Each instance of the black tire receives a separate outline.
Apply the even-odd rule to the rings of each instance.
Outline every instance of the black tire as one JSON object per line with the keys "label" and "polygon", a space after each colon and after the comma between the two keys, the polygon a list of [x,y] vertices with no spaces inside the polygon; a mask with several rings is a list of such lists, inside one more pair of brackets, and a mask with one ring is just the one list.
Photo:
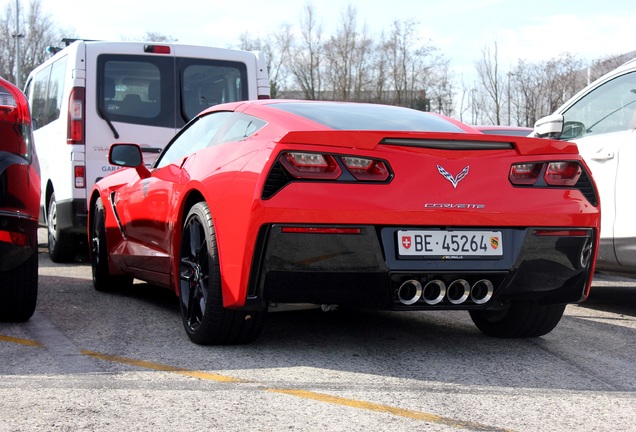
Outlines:
{"label": "black tire", "polygon": [[179,257],[180,310],[185,331],[192,342],[203,345],[234,344],[242,344],[254,341],[262,329],[265,311],[242,311],[223,308],[220,270],[215,232],[210,211],[205,203],[199,202],[190,209],[183,226]]}
{"label": "black tire", "polygon": [[48,238],[48,246],[50,259],[54,262],[59,263],[66,263],[74,260],[77,250],[78,241],[77,236],[71,233],[64,232],[59,228],[58,219],[57,204],[54,192],[50,198],[48,204],[47,218]]}
{"label": "black tire", "polygon": [[38,255],[35,251],[28,260],[18,267],[4,272],[0,272],[0,321],[5,322],[23,322],[28,320],[33,314],[36,308],[38,289]]}
{"label": "black tire", "polygon": [[534,303],[526,303],[516,302],[510,304],[499,310],[476,310],[470,311],[470,316],[477,328],[485,334],[489,336],[500,338],[522,338],[537,337],[545,335],[551,331],[556,327],[563,315],[566,305],[550,305],[544,306]]}
{"label": "black tire", "polygon": [[91,236],[90,241],[91,263],[93,286],[98,291],[112,291],[116,289],[126,288],[132,285],[133,277],[118,275],[114,276],[110,274],[108,258],[108,251],[106,243],[105,213],[101,197],[95,201],[90,234]]}

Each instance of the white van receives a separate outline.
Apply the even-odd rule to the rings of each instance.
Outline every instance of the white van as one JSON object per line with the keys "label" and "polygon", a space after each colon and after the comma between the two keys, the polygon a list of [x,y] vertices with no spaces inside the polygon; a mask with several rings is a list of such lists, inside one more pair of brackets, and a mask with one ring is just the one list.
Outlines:
{"label": "white van", "polygon": [[67,40],[67,46],[31,72],[26,83],[25,90],[31,106],[35,144],[40,159],[42,186],[40,220],[48,225],[48,245],[51,259],[56,262],[71,261],[75,256],[79,239],[86,239],[87,195],[96,181],[117,168],[108,164],[107,151],[113,142],[133,142],[142,144],[145,162],[151,164],[167,143],[186,122],[207,107],[224,102],[269,98],[270,90],[265,59],[261,53],[189,45]]}

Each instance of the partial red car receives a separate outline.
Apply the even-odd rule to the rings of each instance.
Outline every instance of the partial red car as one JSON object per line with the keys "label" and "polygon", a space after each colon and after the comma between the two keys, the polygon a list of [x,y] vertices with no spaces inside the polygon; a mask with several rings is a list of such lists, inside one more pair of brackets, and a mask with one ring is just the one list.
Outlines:
{"label": "partial red car", "polygon": [[493,337],[535,337],[547,334],[559,323],[567,304],[583,301],[589,293],[598,244],[600,210],[595,184],[575,145],[531,138],[477,134],[473,128],[439,115],[393,106],[336,102],[269,100],[217,105],[203,112],[184,127],[150,168],[145,167],[139,145],[118,142],[109,149],[109,161],[124,168],[98,181],[90,196],[89,223],[93,285],[100,291],[128,285],[135,278],[172,289],[178,295],[185,332],[197,344],[233,344],[254,341],[261,329],[270,303],[310,303],[318,305],[338,305],[400,311],[467,310],[480,331]]}
{"label": "partial red car", "polygon": [[37,238],[40,192],[40,171],[33,144],[31,121],[27,99],[17,87],[0,77],[0,321],[27,321],[35,311],[38,289],[38,245]]}
{"label": "partial red car", "polygon": [[530,136],[534,129],[528,127],[514,126],[492,125],[476,125],[472,127],[485,134],[499,135],[512,136],[521,136],[526,137]]}

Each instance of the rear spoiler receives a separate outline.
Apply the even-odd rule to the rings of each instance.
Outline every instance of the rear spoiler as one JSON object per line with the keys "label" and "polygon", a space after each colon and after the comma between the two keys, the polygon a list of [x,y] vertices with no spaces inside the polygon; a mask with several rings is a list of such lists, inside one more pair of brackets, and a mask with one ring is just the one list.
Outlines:
{"label": "rear spoiler", "polygon": [[459,150],[500,150],[515,149],[521,155],[559,154],[566,153],[578,154],[578,148],[575,143],[526,137],[497,136],[482,134],[423,132],[369,131],[355,131],[327,130],[325,131],[297,131],[289,132],[281,138],[279,142],[285,144],[301,144],[337,146],[347,148],[373,149],[380,145],[389,146],[414,147],[454,151]]}

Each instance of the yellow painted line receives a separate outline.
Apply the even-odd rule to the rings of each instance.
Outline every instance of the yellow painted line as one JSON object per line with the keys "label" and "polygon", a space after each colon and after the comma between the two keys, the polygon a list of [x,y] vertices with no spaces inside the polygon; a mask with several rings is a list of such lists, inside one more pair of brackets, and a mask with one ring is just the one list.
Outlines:
{"label": "yellow painted line", "polygon": [[[327,403],[389,414],[402,417],[463,429],[478,431],[510,432],[508,430],[472,422],[468,422],[419,411],[405,409],[379,404],[367,402],[303,390],[265,388],[266,391],[319,401]],[[218,374],[209,373],[185,369],[163,364],[95,352],[82,349],[81,354],[97,359],[129,365],[152,370],[176,373],[182,375],[200,379],[226,383],[254,383],[254,381],[245,380]]]}
{"label": "yellow painted line", "polygon": [[306,399],[310,399],[327,403],[361,409],[390,414],[402,417],[463,429],[467,429],[479,431],[498,431],[503,432],[508,430],[477,423],[458,420],[451,418],[424,412],[399,408],[390,406],[351,399],[309,391],[293,389],[274,389],[270,388],[265,390],[272,392],[295,396]]}
{"label": "yellow painted line", "polygon": [[185,369],[168,365],[151,362],[124,357],[111,355],[85,350],[80,350],[81,354],[94,358],[117,363],[126,364],[152,370],[176,373],[182,375],[201,379],[227,383],[245,383],[249,381],[223,375]]}
{"label": "yellow painted line", "polygon": [[0,335],[0,341],[14,343],[29,346],[42,348],[44,345],[38,341],[27,339],[13,337]]}

